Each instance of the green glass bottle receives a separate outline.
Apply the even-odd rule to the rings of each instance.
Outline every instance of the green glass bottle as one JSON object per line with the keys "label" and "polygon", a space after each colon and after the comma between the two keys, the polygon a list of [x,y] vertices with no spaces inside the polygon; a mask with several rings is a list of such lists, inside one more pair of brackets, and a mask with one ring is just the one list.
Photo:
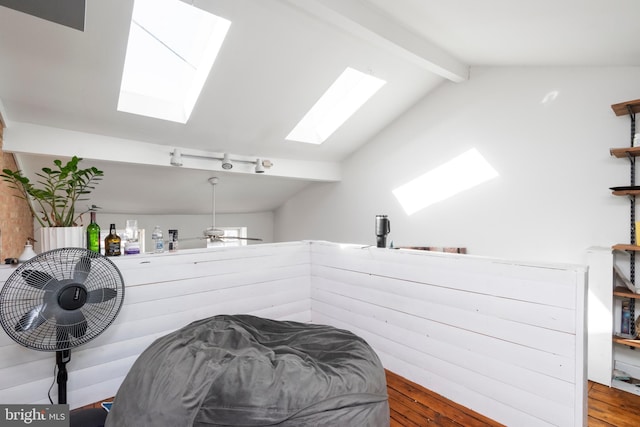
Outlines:
{"label": "green glass bottle", "polygon": [[100,253],[100,228],[96,221],[96,212],[91,210],[90,215],[91,220],[90,223],[87,227],[86,235],[87,249],[95,252]]}

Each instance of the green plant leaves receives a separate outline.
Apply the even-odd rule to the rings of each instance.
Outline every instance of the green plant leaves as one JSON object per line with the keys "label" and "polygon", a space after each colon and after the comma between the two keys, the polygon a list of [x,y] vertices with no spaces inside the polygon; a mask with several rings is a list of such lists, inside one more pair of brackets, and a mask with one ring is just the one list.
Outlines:
{"label": "green plant leaves", "polygon": [[104,173],[96,167],[80,169],[79,164],[83,159],[75,156],[64,165],[60,159],[53,160],[55,168],[46,167],[42,168],[40,173],[36,173],[40,187],[36,187],[21,171],[13,171],[5,168],[0,175],[1,178],[20,193],[19,197],[28,201],[33,215],[41,226],[60,227],[75,226],[83,212],[76,214],[75,206],[78,201],[88,200],[85,196],[91,193],[102,178]]}

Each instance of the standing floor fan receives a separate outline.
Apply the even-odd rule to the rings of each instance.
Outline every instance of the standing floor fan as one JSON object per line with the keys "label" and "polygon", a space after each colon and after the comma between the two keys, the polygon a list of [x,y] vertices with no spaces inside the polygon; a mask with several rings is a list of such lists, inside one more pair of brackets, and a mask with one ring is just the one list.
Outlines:
{"label": "standing floor fan", "polygon": [[34,350],[56,352],[58,403],[67,404],[66,388],[67,376],[66,364],[70,361],[70,350],[97,337],[114,321],[122,306],[124,295],[124,283],[119,270],[112,261],[98,253],[81,248],[63,248],[45,252],[20,265],[8,278],[0,292],[0,323],[8,335],[19,344]]}

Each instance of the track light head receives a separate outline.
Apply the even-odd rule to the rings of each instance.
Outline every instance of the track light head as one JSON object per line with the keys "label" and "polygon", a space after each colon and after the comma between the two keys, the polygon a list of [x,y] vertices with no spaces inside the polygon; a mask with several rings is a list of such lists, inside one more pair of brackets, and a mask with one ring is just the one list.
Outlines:
{"label": "track light head", "polygon": [[233,168],[233,164],[231,162],[230,157],[228,153],[225,153],[223,157],[222,164],[222,168],[226,170],[229,170]]}
{"label": "track light head", "polygon": [[262,160],[258,158],[256,161],[255,172],[256,173],[263,173],[265,172],[264,167],[261,161]]}
{"label": "track light head", "polygon": [[171,152],[170,164],[174,166],[182,166],[183,164],[182,155],[180,151],[181,150],[175,149],[173,150],[175,151]]}

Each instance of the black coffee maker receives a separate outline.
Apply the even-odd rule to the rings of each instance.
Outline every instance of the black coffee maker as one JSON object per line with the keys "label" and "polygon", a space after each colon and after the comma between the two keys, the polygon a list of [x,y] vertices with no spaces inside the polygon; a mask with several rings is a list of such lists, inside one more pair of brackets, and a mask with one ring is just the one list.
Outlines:
{"label": "black coffee maker", "polygon": [[382,248],[386,248],[386,240],[387,236],[390,232],[390,222],[387,215],[376,215],[375,224],[375,230],[377,241],[377,247]]}

